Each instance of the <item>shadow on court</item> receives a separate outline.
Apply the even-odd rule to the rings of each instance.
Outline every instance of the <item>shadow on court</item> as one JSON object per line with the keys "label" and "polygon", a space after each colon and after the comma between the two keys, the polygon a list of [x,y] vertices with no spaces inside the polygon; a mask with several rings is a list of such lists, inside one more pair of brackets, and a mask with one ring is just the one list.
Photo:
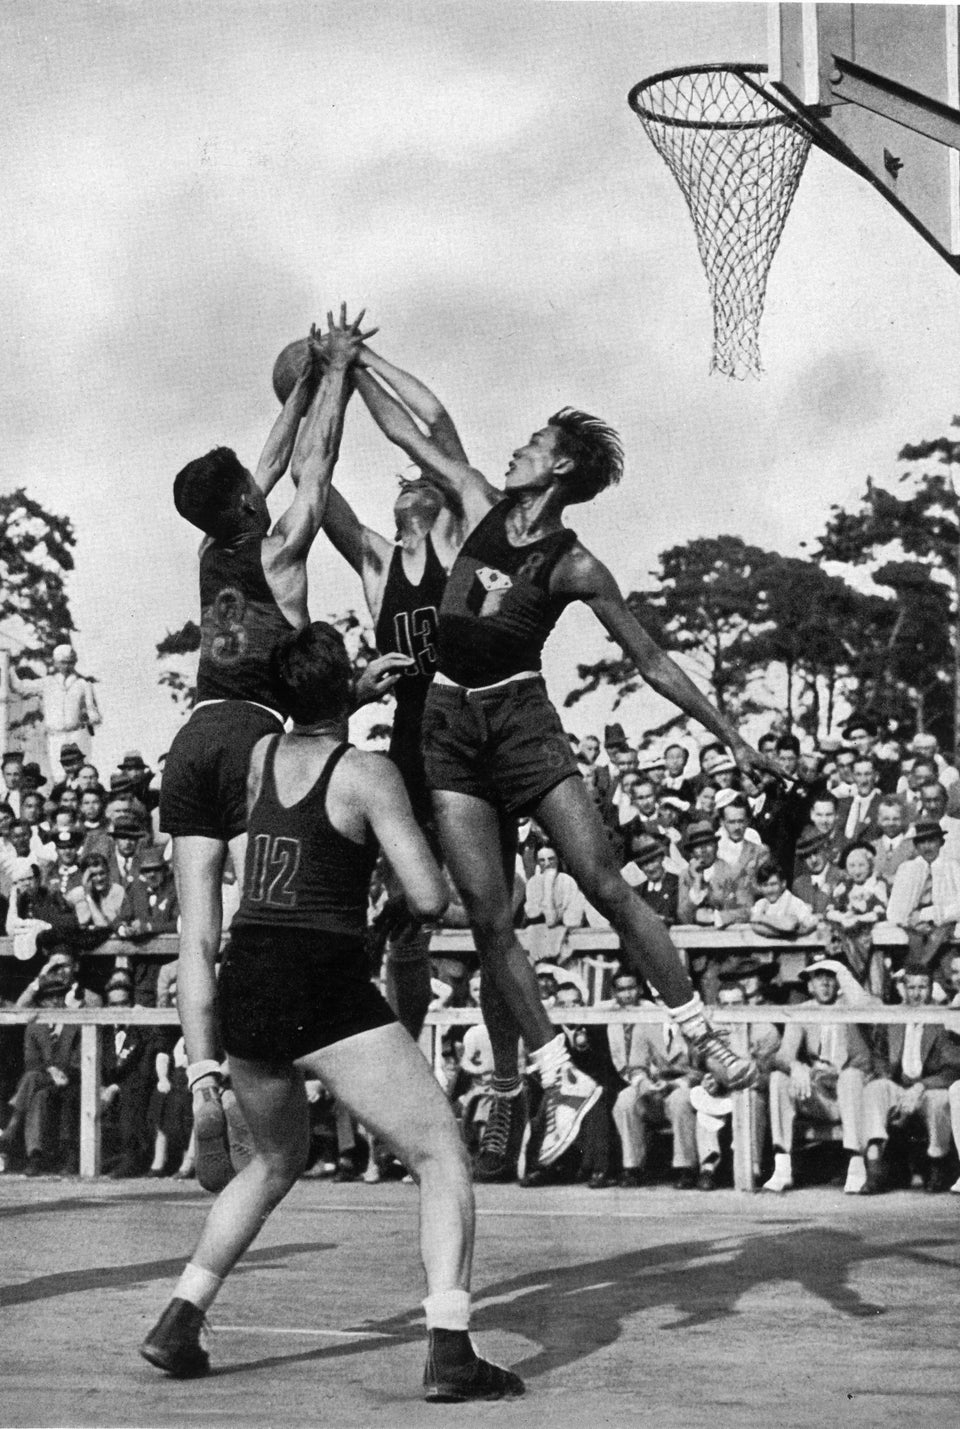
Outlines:
{"label": "shadow on court", "polygon": [[[148,1284],[158,1279],[176,1279],[183,1267],[185,1257],[181,1254],[167,1259],[138,1262],[125,1265],[92,1267],[73,1271],[63,1271],[38,1277],[15,1286],[0,1286],[0,1307],[18,1306],[82,1292],[116,1289]],[[283,1266],[288,1257],[300,1254],[311,1254],[336,1249],[336,1242],[309,1241],[259,1248],[255,1247],[244,1257],[233,1273],[235,1277],[251,1270],[277,1268]],[[82,1203],[72,1200],[69,1204],[73,1208]],[[51,1209],[55,1202],[43,1209]]]}
{"label": "shadow on court", "polygon": [[[851,1231],[804,1227],[784,1232],[675,1242],[555,1269],[548,1266],[476,1288],[474,1326],[477,1332],[511,1333],[540,1344],[540,1349],[512,1366],[529,1379],[572,1364],[618,1341],[631,1317],[652,1310],[674,1310],[677,1317],[660,1328],[685,1331],[738,1315],[740,1299],[758,1288],[792,1282],[840,1314],[858,1319],[881,1316],[886,1308],[862,1297],[850,1282],[853,1272],[890,1258],[932,1268],[947,1265],[935,1252],[955,1250],[951,1239],[914,1239],[882,1247]],[[384,1319],[370,1320],[354,1327],[365,1338],[287,1355],[274,1355],[214,1370],[218,1376],[373,1353],[398,1340],[423,1341],[422,1312],[418,1308]]]}

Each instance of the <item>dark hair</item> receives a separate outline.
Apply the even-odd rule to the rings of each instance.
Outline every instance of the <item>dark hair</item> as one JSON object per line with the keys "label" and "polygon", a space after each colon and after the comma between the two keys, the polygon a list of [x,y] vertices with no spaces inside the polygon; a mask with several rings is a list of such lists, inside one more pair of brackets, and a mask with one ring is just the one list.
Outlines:
{"label": "dark hair", "polygon": [[279,690],[285,714],[299,724],[310,724],[345,714],[351,698],[352,670],[341,633],[328,623],[315,621],[280,641],[274,648],[271,658],[271,672]]}
{"label": "dark hair", "polygon": [[80,866],[81,872],[86,872],[94,867],[98,867],[109,868],[109,862],[105,854],[96,851],[92,851],[81,860]]}
{"label": "dark hair", "polygon": [[839,806],[837,798],[828,790],[824,790],[816,795],[813,800],[811,805],[825,802],[829,802],[833,807],[835,812]]}
{"label": "dark hair", "polygon": [[188,463],[175,477],[173,489],[175,507],[181,516],[207,534],[216,537],[229,536],[236,531],[238,500],[247,483],[248,474],[231,448],[217,447],[205,455]]}
{"label": "dark hair", "polygon": [[789,751],[799,756],[801,752],[800,742],[796,736],[789,734],[785,734],[776,739],[776,750],[779,752]]}
{"label": "dark hair", "polygon": [[785,881],[783,871],[777,862],[771,859],[764,859],[757,867],[755,875],[755,881],[758,886],[769,881],[770,878],[776,877],[781,880]]}
{"label": "dark hair", "polygon": [[575,983],[571,981],[565,981],[557,985],[557,992],[558,996],[562,992],[574,992],[579,998],[583,999],[583,993],[581,988]]}
{"label": "dark hair", "polygon": [[562,479],[572,504],[589,501],[609,486],[618,483],[623,472],[624,454],[620,436],[609,426],[593,416],[569,407],[565,407],[548,418],[548,425],[558,430],[557,453],[571,459],[574,469]]}

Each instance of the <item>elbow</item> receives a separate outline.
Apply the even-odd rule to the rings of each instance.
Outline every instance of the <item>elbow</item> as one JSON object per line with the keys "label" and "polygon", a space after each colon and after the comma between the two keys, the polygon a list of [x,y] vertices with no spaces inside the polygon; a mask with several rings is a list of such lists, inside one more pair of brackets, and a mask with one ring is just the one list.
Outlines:
{"label": "elbow", "polygon": [[414,901],[413,911],[417,917],[425,921],[438,921],[447,910],[450,900],[448,890],[442,882],[438,881],[433,887],[424,890]]}

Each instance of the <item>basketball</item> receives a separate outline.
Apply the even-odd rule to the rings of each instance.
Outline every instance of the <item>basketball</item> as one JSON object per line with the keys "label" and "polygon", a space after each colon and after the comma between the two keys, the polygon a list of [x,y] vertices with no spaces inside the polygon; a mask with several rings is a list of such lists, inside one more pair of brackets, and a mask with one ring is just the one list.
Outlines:
{"label": "basketball", "polygon": [[308,339],[302,338],[289,343],[278,356],[274,365],[272,377],[273,388],[279,401],[285,403],[302,369],[308,353]]}

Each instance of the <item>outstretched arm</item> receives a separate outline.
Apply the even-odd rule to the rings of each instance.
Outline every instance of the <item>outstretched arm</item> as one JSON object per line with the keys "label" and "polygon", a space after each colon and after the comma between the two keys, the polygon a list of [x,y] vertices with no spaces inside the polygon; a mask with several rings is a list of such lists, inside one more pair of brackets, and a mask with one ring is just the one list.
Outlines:
{"label": "outstretched arm", "polygon": [[378,375],[409,410],[427,426],[429,436],[446,456],[461,463],[469,464],[455,425],[447,410],[433,392],[422,382],[376,353],[365,345],[358,360],[361,367]]}
{"label": "outstretched arm", "polygon": [[606,567],[581,546],[576,546],[558,565],[552,584],[556,592],[582,600],[589,606],[605,629],[637,667],[638,671],[650,687],[673,703],[725,743],[739,766],[746,771],[754,768],[777,773],[774,763],[758,754],[741,736],[732,723],[715,708],[670,656],[663,651],[632,615],[615,579]]}
{"label": "outstretched arm", "polygon": [[[280,541],[280,557],[291,563],[304,558],[323,521],[330,484],[339,451],[345,409],[350,394],[349,371],[357,356],[363,339],[359,326],[363,313],[352,323],[347,322],[345,306],[341,306],[340,321],[336,326],[328,313],[328,331],[323,340],[324,372],[296,440],[291,472],[296,488],[294,500],[276,524],[271,535]],[[311,334],[311,347],[319,361],[320,341],[314,329]]]}
{"label": "outstretched arm", "polygon": [[501,496],[482,475],[465,460],[449,456],[435,439],[423,433],[405,407],[385,390],[368,371],[358,370],[355,377],[356,387],[377,424],[389,440],[406,452],[419,466],[432,469],[441,479],[449,482],[463,504],[467,530],[472,529]]}
{"label": "outstretched arm", "polygon": [[361,578],[368,609],[375,624],[378,619],[392,552],[391,543],[384,537],[363,524],[341,493],[331,485],[328,491],[326,508],[323,518],[323,529],[334,547]]}
{"label": "outstretched arm", "polygon": [[317,388],[317,360],[315,350],[311,345],[308,357],[289,395],[273,425],[254,473],[254,481],[266,497],[287,470],[301,421]]}

